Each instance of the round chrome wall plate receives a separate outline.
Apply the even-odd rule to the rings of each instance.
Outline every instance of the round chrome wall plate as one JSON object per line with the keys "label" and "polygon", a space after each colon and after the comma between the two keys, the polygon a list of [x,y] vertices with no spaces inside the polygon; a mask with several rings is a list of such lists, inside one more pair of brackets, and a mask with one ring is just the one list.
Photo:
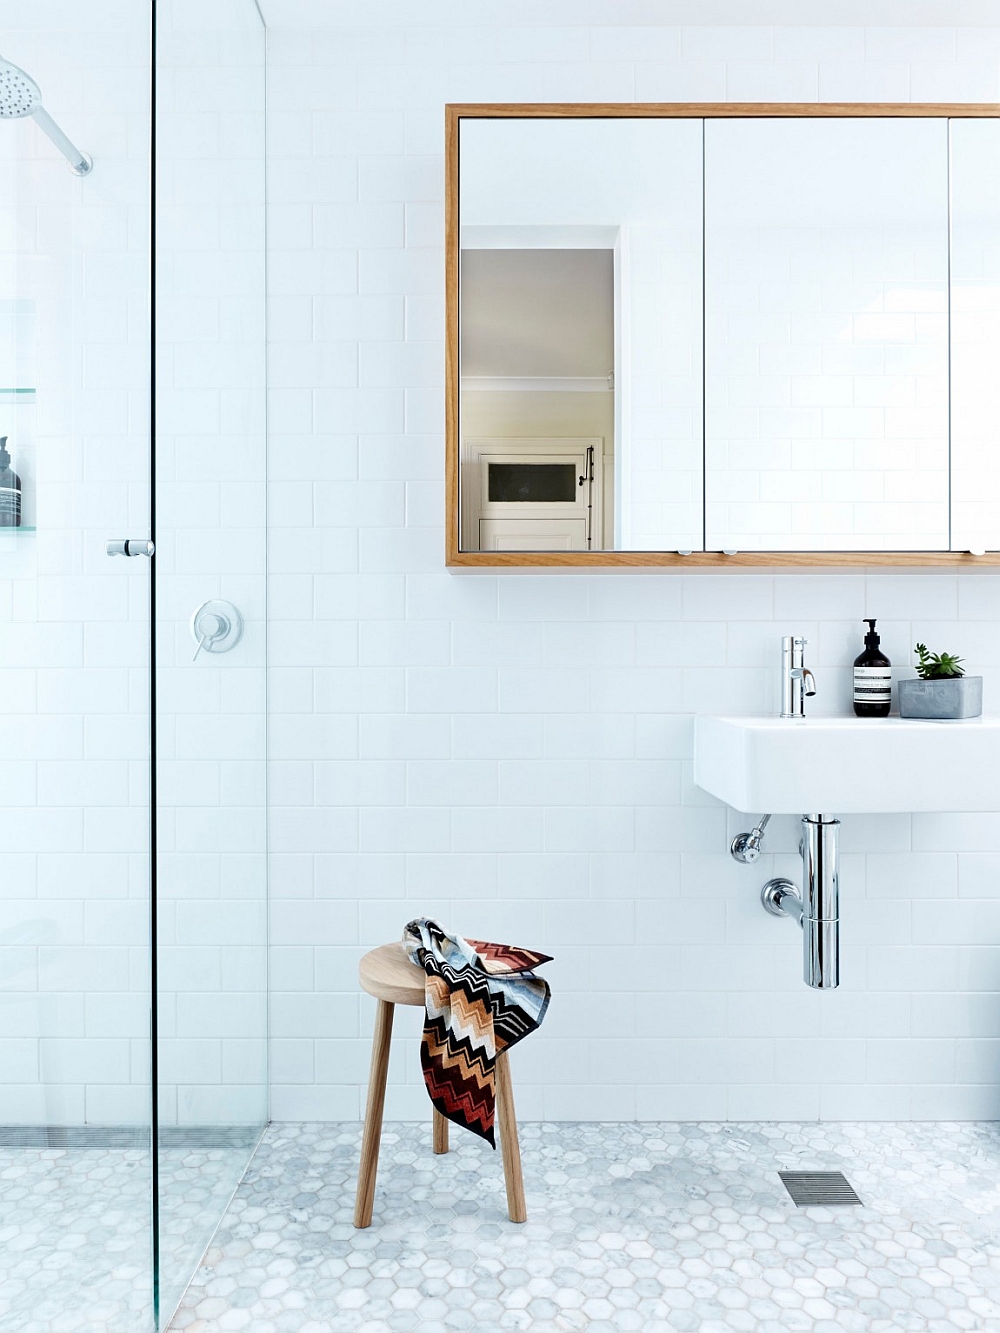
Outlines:
{"label": "round chrome wall plate", "polygon": [[766,911],[775,916],[783,917],[791,915],[783,905],[783,899],[787,897],[798,899],[800,895],[797,887],[792,881],[784,878],[775,878],[768,881],[761,890],[761,902]]}
{"label": "round chrome wall plate", "polygon": [[190,624],[192,636],[197,644],[195,660],[200,652],[225,653],[235,647],[242,638],[244,623],[240,612],[233,604],[224,600],[214,599],[205,602],[194,611]]}

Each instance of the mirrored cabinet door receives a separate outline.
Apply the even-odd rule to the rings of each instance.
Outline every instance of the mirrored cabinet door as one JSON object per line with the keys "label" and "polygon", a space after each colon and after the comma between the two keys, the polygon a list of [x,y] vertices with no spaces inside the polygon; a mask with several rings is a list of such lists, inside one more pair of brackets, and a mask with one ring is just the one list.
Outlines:
{"label": "mirrored cabinet door", "polygon": [[[702,544],[702,126],[699,119],[468,118],[460,123],[459,232],[459,536],[462,551],[568,551],[699,549]],[[572,469],[572,493],[560,488]]]}
{"label": "mirrored cabinet door", "polygon": [[450,107],[448,150],[448,563],[678,565],[871,563],[959,564],[974,557],[1000,562],[1000,106],[716,106]]}
{"label": "mirrored cabinet door", "polygon": [[707,549],[750,551],[945,551],[949,549],[948,298],[948,125],[945,119],[899,118],[744,119],[705,122],[705,321],[705,508]]}
{"label": "mirrored cabinet door", "polygon": [[1000,549],[1000,270],[1000,121],[956,119],[951,121],[951,211],[952,463],[953,547],[963,550],[988,551]]}

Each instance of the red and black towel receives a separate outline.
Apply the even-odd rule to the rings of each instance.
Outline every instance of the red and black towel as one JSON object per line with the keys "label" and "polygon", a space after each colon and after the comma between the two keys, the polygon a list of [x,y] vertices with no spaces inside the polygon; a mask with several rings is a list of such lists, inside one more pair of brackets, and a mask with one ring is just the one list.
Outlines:
{"label": "red and black towel", "polygon": [[534,975],[533,969],[551,958],[535,951],[451,936],[434,921],[418,918],[407,925],[402,939],[411,959],[425,970],[425,1020],[421,1050],[421,1062],[429,1095],[436,1109],[451,1122],[471,1130],[495,1147],[495,1058],[540,1026],[551,998],[547,981]]}

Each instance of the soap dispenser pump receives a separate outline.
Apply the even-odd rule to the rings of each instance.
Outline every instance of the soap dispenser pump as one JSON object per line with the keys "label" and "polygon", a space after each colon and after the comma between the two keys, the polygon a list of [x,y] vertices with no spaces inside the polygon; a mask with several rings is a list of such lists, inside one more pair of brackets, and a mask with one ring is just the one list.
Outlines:
{"label": "soap dispenser pump", "polygon": [[19,527],[21,523],[21,480],[11,467],[11,457],[6,447],[8,437],[4,436],[0,438],[0,527]]}
{"label": "soap dispenser pump", "polygon": [[871,718],[883,718],[889,715],[891,704],[891,663],[880,649],[880,638],[876,631],[876,619],[865,619],[869,628],[865,638],[864,651],[855,659],[854,668],[853,703],[855,714],[860,717]]}

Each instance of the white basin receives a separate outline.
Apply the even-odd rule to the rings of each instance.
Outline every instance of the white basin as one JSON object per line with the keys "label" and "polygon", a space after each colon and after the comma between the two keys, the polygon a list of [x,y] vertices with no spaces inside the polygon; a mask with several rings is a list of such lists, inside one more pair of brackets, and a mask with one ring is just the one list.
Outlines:
{"label": "white basin", "polygon": [[950,811],[1000,811],[1000,719],[988,717],[954,722],[938,722],[903,719],[811,718],[800,720],[745,716],[699,716],[695,718],[694,775],[696,784],[737,810],[748,813],[820,813],[829,815]]}

